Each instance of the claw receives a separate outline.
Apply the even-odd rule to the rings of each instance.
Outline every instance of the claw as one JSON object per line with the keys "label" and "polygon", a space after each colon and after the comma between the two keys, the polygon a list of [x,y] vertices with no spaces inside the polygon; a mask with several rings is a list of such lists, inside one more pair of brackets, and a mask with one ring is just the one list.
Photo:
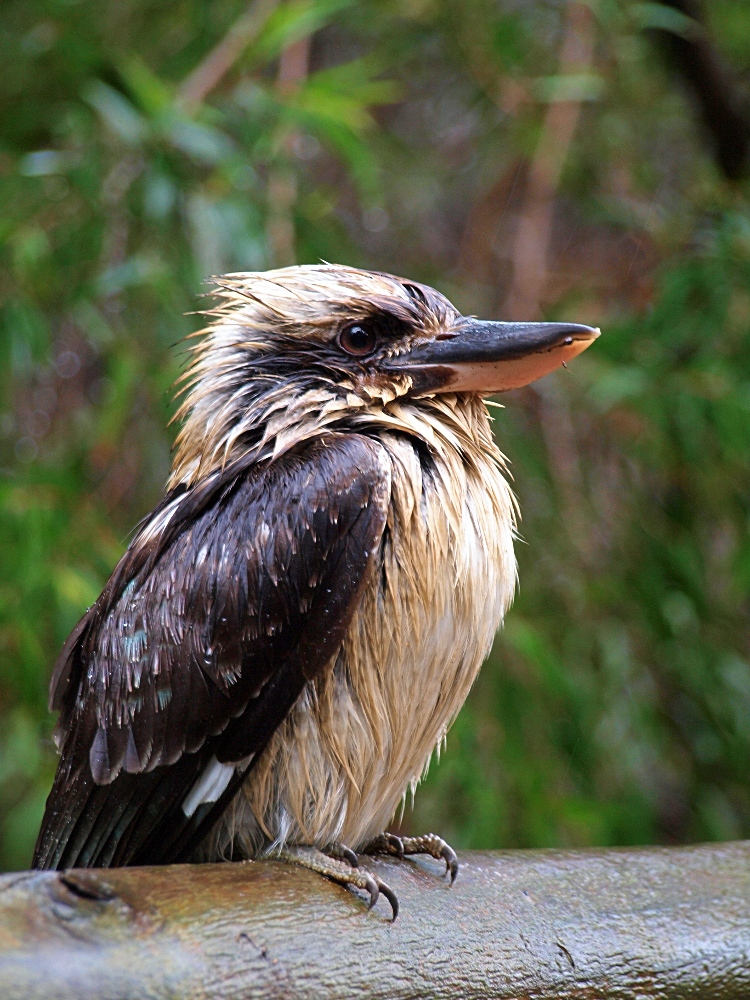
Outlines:
{"label": "claw", "polygon": [[458,873],[458,861],[456,853],[448,844],[444,844],[440,852],[441,855],[446,862],[446,874],[450,872],[450,879],[451,885],[454,883]]}
{"label": "claw", "polygon": [[397,858],[404,858],[404,847],[402,839],[396,835],[387,832],[385,835],[386,840],[391,851]]}
{"label": "claw", "polygon": [[380,894],[380,890],[378,883],[374,877],[368,875],[366,881],[365,889],[370,893],[370,900],[368,909],[372,909],[377,902]]}
{"label": "claw", "polygon": [[359,859],[352,849],[344,844],[337,842],[331,845],[325,853],[327,857],[334,858],[338,861],[346,861],[350,868],[359,868]]}
{"label": "claw", "polygon": [[341,856],[349,863],[352,868],[359,868],[359,860],[357,854],[352,850],[347,847],[343,846],[341,848]]}
{"label": "claw", "polygon": [[399,912],[399,904],[397,896],[391,888],[377,876],[372,876],[368,874],[364,888],[370,895],[370,901],[367,909],[372,909],[377,902],[381,893],[388,901],[392,910],[392,921],[395,921]]}
{"label": "claw", "polygon": [[329,847],[325,853],[328,857],[338,860],[344,860],[350,867],[359,868],[359,860],[357,854],[343,843],[335,842]]}
{"label": "claw", "polygon": [[381,881],[380,884],[380,891],[386,898],[391,905],[392,913],[392,923],[397,919],[399,911],[399,904],[397,896],[389,886]]}
{"label": "claw", "polygon": [[363,853],[370,854],[384,854],[400,858],[404,858],[404,845],[402,839],[396,835],[389,833],[382,833],[372,840],[367,846],[363,848]]}

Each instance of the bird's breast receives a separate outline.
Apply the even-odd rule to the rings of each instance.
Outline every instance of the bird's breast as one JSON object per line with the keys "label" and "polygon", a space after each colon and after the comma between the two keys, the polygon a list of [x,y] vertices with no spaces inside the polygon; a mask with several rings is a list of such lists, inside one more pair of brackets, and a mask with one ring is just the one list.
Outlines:
{"label": "bird's breast", "polygon": [[385,441],[393,466],[393,492],[387,527],[376,571],[348,635],[334,672],[347,677],[348,694],[335,684],[332,689],[332,730],[338,733],[336,754],[353,762],[354,780],[350,793],[360,803],[350,819],[350,842],[358,843],[382,831],[407,789],[414,789],[466,698],[514,591],[516,572],[512,541],[512,497],[498,466],[487,456],[475,467],[450,454],[425,462],[408,442],[395,438]]}
{"label": "bird's breast", "polygon": [[406,792],[417,784],[466,697],[512,597],[517,572],[513,550],[513,498],[491,444],[480,442],[472,455],[453,448],[425,451],[405,435],[385,432],[379,437],[392,465],[392,492],[385,531],[363,597],[332,668],[308,687],[247,780],[243,798],[235,811],[235,827],[259,825],[251,839],[257,845],[261,830],[265,840],[310,843],[323,846],[337,840],[359,848],[385,828]]}

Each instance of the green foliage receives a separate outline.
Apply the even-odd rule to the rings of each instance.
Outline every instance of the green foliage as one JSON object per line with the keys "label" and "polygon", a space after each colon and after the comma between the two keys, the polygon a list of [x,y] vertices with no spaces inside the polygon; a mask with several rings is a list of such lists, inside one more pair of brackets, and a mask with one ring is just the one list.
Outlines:
{"label": "green foliage", "polygon": [[[0,661],[0,869],[26,866],[56,761],[45,697],[51,666],[69,631],[100,590],[136,522],[159,498],[169,466],[171,385],[180,370],[180,340],[198,327],[204,281],[211,273],[273,266],[291,249],[299,261],[338,260],[402,272],[440,285],[468,312],[499,315],[506,281],[505,222],[516,209],[510,184],[481,266],[469,240],[488,191],[534,147],[548,101],[583,101],[583,120],[566,165],[560,196],[569,223],[568,254],[589,230],[624,247],[616,292],[591,250],[575,281],[563,283],[546,306],[548,314],[601,322],[605,336],[573,368],[508,399],[497,415],[497,436],[511,460],[523,512],[519,597],[494,652],[405,824],[436,828],[462,846],[641,843],[750,835],[750,671],[747,632],[750,557],[747,442],[750,428],[750,214],[743,191],[727,192],[701,149],[690,113],[639,32],[666,14],[661,5],[604,0],[595,5],[599,49],[595,67],[564,79],[556,72],[562,6],[553,2],[288,0],[275,6],[202,102],[185,101],[183,83],[247,10],[239,1],[6,0],[0,18]],[[744,69],[750,14],[735,0],[711,4],[710,24],[724,50]],[[313,33],[311,64],[295,86],[277,80],[278,54]],[[638,248],[652,248],[645,278]]]}

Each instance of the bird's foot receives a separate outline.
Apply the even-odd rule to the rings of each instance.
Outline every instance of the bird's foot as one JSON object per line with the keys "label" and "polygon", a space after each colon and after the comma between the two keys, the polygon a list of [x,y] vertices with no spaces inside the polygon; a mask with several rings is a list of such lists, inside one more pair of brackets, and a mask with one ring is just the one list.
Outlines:
{"label": "bird's foot", "polygon": [[313,847],[300,845],[287,847],[275,856],[281,860],[296,864],[318,873],[344,886],[353,886],[368,892],[370,897],[369,908],[373,908],[381,894],[388,900],[392,910],[392,921],[398,916],[399,908],[398,900],[392,889],[376,875],[359,866],[356,854],[343,844],[333,844],[329,851],[324,852]]}
{"label": "bird's foot", "polygon": [[446,864],[446,873],[450,871],[451,885],[455,881],[458,871],[458,861],[455,851],[441,838],[434,834],[428,834],[416,837],[402,837],[386,832],[375,838],[362,852],[366,854],[387,854],[398,857],[420,854],[427,854],[438,860],[444,860]]}

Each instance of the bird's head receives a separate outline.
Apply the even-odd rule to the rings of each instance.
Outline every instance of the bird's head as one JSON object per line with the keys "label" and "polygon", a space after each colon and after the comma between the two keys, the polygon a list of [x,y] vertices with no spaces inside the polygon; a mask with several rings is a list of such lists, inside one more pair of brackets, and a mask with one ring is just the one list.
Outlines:
{"label": "bird's head", "polygon": [[200,333],[181,383],[186,395],[176,417],[184,422],[178,438],[171,485],[190,484],[243,454],[260,458],[276,456],[297,443],[333,426],[362,425],[396,403],[427,401],[443,393],[487,395],[523,386],[545,375],[584,351],[598,335],[598,331],[578,324],[489,322],[462,316],[444,296],[432,288],[387,274],[325,264],[230,275],[216,280],[218,305],[210,314],[213,322]]}

